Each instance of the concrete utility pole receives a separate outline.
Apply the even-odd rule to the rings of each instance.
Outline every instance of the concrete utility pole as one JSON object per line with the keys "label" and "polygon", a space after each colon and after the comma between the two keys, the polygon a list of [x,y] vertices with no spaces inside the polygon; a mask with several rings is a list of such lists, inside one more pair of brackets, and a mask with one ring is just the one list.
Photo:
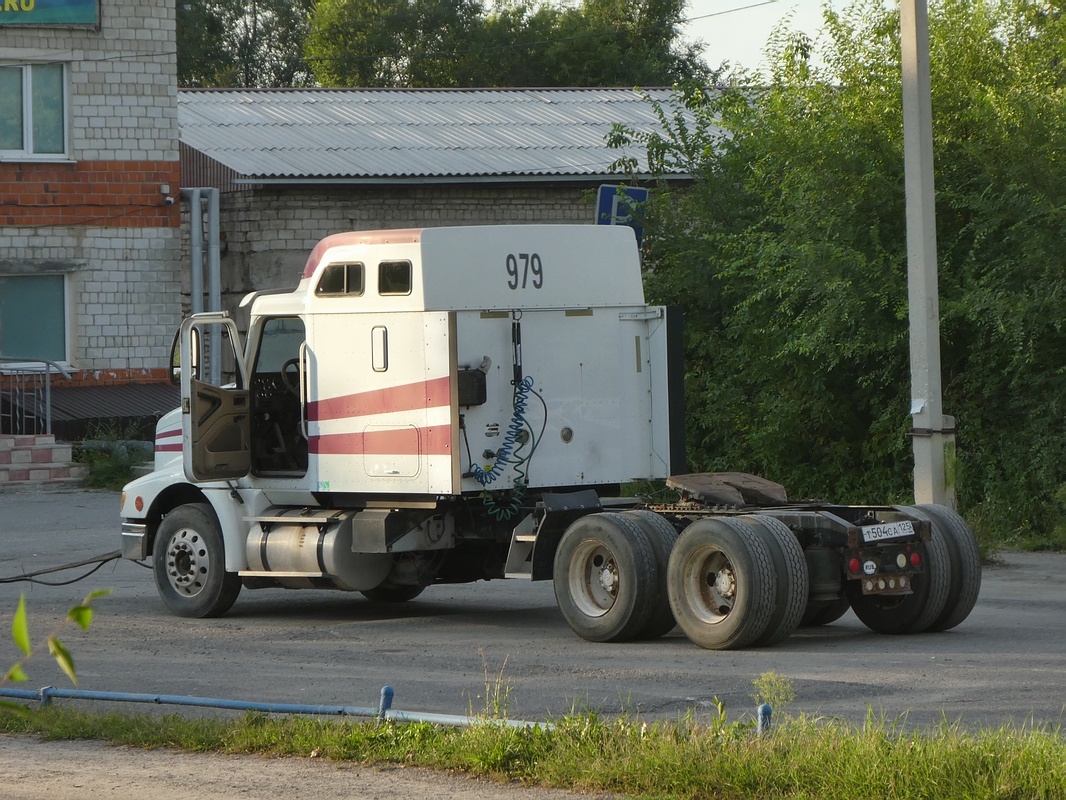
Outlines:
{"label": "concrete utility pole", "polygon": [[911,375],[912,384],[911,403],[915,496],[916,503],[937,503],[955,508],[954,473],[955,438],[953,417],[943,415],[941,371],[931,96],[927,0],[901,0],[901,27],[903,104]]}

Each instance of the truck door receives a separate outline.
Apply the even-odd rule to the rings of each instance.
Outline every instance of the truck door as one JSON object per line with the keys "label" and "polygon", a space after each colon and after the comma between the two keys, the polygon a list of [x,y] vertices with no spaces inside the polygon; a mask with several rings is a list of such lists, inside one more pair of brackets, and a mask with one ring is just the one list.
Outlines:
{"label": "truck door", "polygon": [[[183,321],[178,335],[182,417],[183,465],[186,478],[195,482],[236,479],[246,475],[250,467],[250,414],[246,372],[236,324],[224,311],[192,315]],[[210,351],[221,363],[212,371],[206,357],[205,346],[212,338],[218,343]],[[212,382],[210,372],[219,377]]]}
{"label": "truck door", "polygon": [[293,478],[305,475],[308,469],[307,406],[307,386],[306,375],[309,352],[305,342],[305,325],[300,317],[292,315],[257,318],[249,333],[248,360],[250,365],[251,417],[251,473],[256,476],[270,478]]}

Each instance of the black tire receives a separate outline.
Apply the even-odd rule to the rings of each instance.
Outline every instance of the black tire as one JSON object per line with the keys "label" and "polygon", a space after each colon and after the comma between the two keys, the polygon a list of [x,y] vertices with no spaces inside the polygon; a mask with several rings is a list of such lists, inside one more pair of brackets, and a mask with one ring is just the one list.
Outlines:
{"label": "black tire", "polygon": [[944,609],[927,629],[934,632],[946,631],[957,626],[966,619],[976,604],[981,587],[982,571],[979,549],[972,531],[963,518],[951,509],[940,505],[921,505],[911,509],[915,514],[932,522],[934,528],[939,528],[947,547],[951,570],[951,576]]}
{"label": "black tire", "polygon": [[573,631],[586,640],[597,642],[613,642],[631,640],[645,629],[652,614],[658,581],[657,567],[652,545],[641,527],[636,521],[618,513],[598,513],[579,518],[564,533],[556,552],[553,571],[554,591],[561,612]]}
{"label": "black tire", "polygon": [[836,621],[850,609],[850,603],[847,596],[843,595],[835,600],[808,603],[799,627],[810,627],[830,624]]}
{"label": "black tire", "polygon": [[648,640],[660,638],[676,627],[676,622],[670,605],[667,583],[667,574],[670,554],[678,538],[678,533],[671,523],[662,516],[654,512],[646,510],[625,512],[625,516],[632,518],[641,526],[650,541],[656,562],[658,577],[652,613],[645,627],[635,635],[637,639]]}
{"label": "black tire", "polygon": [[720,650],[743,648],[750,645],[765,633],[774,612],[777,588],[770,549],[757,532],[746,523],[726,518],[704,518],[693,523],[681,533],[669,559],[668,584],[671,605],[677,622],[692,641],[704,648]]}
{"label": "black tire", "polygon": [[753,642],[753,646],[771,646],[787,639],[799,626],[805,610],[809,593],[809,579],[806,561],[803,550],[792,531],[776,517],[756,516],[737,518],[752,524],[761,531],[770,551],[776,578],[776,588],[774,612],[764,633]]}
{"label": "black tire", "polygon": [[951,565],[945,536],[938,526],[933,525],[931,539],[925,543],[925,555],[923,571],[915,575],[912,581],[912,594],[903,596],[863,595],[860,580],[845,580],[845,592],[856,615],[869,629],[882,634],[901,635],[920,633],[930,628],[944,610],[951,580]]}
{"label": "black tire", "polygon": [[225,571],[225,552],[219,524],[212,508],[207,504],[187,504],[176,508],[164,517],[156,534],[153,549],[153,571],[158,591],[165,604],[175,615],[200,618],[220,616],[232,607],[241,589],[241,581],[237,573]]}
{"label": "black tire", "polygon": [[387,586],[383,585],[360,592],[366,599],[373,602],[395,604],[406,602],[418,597],[426,587],[420,586]]}

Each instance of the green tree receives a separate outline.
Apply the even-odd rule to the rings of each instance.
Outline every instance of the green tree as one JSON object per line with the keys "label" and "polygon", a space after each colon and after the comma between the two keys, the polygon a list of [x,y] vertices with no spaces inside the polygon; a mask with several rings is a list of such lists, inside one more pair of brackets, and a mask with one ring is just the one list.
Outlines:
{"label": "green tree", "polygon": [[680,29],[685,0],[584,0],[579,7],[521,0],[502,0],[488,10],[477,0],[320,0],[313,15],[306,51],[319,83],[334,86],[463,87],[671,85],[682,79],[707,79],[709,72],[694,46],[681,44]]}
{"label": "green tree", "polygon": [[[912,462],[908,437],[909,371],[898,9],[886,9],[880,0],[859,0],[843,13],[826,12],[822,63],[812,62],[812,41],[785,28],[776,31],[767,48],[770,71],[751,87],[709,94],[692,89],[662,111],[667,134],[649,137],[619,130],[616,139],[644,141],[652,167],[679,165],[697,176],[690,191],[662,191],[651,211],[647,284],[654,300],[681,304],[686,311],[690,453],[697,469],[749,469],[785,483],[793,494],[856,501],[903,499],[910,493]],[[1052,526],[1054,490],[1066,480],[1066,167],[1066,23],[1056,5],[1018,0],[940,0],[930,10],[945,407],[958,421],[960,497],[963,508],[1001,534],[1026,527],[1045,532]]]}
{"label": "green tree", "polygon": [[312,81],[312,74],[301,54],[309,25],[309,16],[315,0],[182,0],[176,8],[178,83],[184,87],[281,87],[307,85]]}
{"label": "green tree", "polygon": [[319,0],[312,19],[307,51],[318,81],[325,86],[351,85],[364,87],[427,86],[449,87],[466,84],[470,61],[458,52],[466,43],[479,37],[481,5],[475,0]]}

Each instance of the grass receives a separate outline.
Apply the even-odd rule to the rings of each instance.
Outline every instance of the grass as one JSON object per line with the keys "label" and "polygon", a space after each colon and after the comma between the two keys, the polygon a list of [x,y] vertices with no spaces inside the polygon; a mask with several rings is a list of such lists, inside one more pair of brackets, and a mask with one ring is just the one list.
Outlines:
{"label": "grass", "polygon": [[781,798],[896,799],[961,798],[1066,798],[1066,742],[1060,729],[1033,727],[970,731],[948,723],[920,732],[871,715],[863,725],[799,717],[776,725],[771,737],[756,739],[751,723],[727,721],[723,710],[709,722],[686,718],[674,723],[646,723],[634,718],[607,719],[588,712],[561,719],[553,730],[508,728],[490,723],[461,729],[424,724],[377,724],[293,717],[276,719],[253,713],[233,720],[92,714],[57,707],[28,713],[0,712],[0,731],[33,734],[50,739],[99,739],[144,748],[167,746],[191,751],[306,756],[373,764],[402,764],[468,773],[472,775],[584,791],[615,792],[638,798]]}
{"label": "grass", "polygon": [[1056,520],[1050,532],[1044,535],[1037,535],[1028,530],[1018,533],[1009,544],[1013,547],[1029,551],[1043,551],[1047,550],[1060,551],[1066,551],[1066,483],[1054,495],[1054,507],[1056,511]]}

